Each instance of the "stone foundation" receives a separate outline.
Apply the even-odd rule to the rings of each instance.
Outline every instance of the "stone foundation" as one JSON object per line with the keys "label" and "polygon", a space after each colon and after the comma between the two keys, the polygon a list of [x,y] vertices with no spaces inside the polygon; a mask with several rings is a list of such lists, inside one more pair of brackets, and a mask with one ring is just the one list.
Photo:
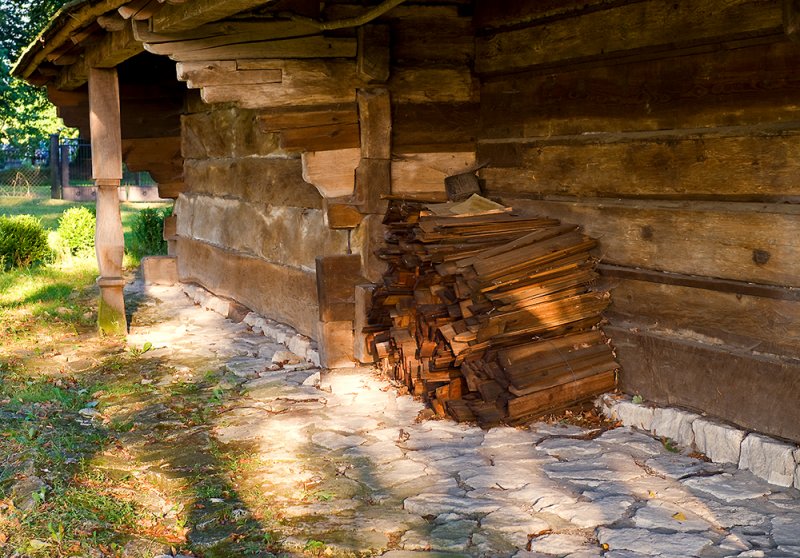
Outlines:
{"label": "stone foundation", "polygon": [[619,420],[625,425],[641,429],[671,440],[686,449],[700,452],[716,463],[735,463],[740,469],[748,470],[758,477],[778,486],[800,488],[800,450],[798,446],[755,433],[750,433],[719,421],[677,408],[665,408],[646,403],[634,403],[630,397],[624,396],[605,395],[598,399],[598,405],[609,418]]}

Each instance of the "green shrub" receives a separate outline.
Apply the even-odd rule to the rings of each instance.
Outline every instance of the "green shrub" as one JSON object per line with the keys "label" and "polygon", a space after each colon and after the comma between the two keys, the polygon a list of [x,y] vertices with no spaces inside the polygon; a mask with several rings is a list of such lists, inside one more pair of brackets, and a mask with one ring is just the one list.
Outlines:
{"label": "green shrub", "polygon": [[163,232],[164,220],[172,213],[172,207],[159,209],[157,208],[146,208],[139,211],[134,217],[132,225],[132,240],[129,252],[140,259],[146,256],[153,255],[163,255],[167,253],[167,244],[163,237]]}
{"label": "green shrub", "polygon": [[31,215],[20,215],[16,216],[0,216],[0,268],[3,270],[28,267],[35,263],[47,260],[51,254],[47,239],[47,234],[39,219]]}
{"label": "green shrub", "polygon": [[69,248],[73,255],[84,256],[90,256],[94,251],[94,243],[96,224],[96,219],[94,214],[88,207],[73,207],[66,210],[59,220],[58,232],[61,238]]}

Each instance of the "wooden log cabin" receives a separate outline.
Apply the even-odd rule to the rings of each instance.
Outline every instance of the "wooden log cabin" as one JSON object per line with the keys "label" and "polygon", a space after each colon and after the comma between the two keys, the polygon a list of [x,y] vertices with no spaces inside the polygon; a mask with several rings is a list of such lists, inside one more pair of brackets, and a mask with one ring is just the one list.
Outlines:
{"label": "wooden log cabin", "polygon": [[[389,0],[385,1],[231,0],[86,0],[69,3],[19,61],[14,74],[46,89],[66,122],[94,140],[97,184],[115,186],[120,156],[131,169],[151,172],[163,196],[176,199],[172,242],[180,277],[286,323],[318,341],[326,364],[334,366],[353,359],[354,323],[363,323],[364,304],[354,296],[358,284],[380,280],[383,269],[374,252],[382,244],[386,196],[434,196],[444,191],[443,179],[478,164],[485,195],[514,207],[577,224],[599,241],[601,283],[613,293],[605,328],[621,362],[620,388],[659,403],[688,407],[756,431],[800,442],[800,55],[798,3],[788,0]],[[102,195],[101,286],[118,313],[120,230],[114,200]]]}

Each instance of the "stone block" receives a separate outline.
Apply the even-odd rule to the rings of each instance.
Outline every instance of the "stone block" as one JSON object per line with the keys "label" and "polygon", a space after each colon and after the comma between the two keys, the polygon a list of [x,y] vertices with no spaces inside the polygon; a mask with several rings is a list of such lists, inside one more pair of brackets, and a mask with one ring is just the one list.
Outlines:
{"label": "stone block", "polygon": [[695,438],[695,445],[698,451],[704,454],[716,463],[739,463],[742,442],[745,437],[745,432],[732,426],[704,418],[698,418],[691,424]]}
{"label": "stone block", "polygon": [[772,484],[785,487],[791,487],[794,483],[797,464],[795,457],[795,446],[780,442],[766,436],[755,434],[750,434],[742,441],[739,468],[749,470],[755,475]]}
{"label": "stone block", "polygon": [[682,410],[673,408],[655,408],[651,425],[651,431],[658,436],[669,438],[678,444],[685,448],[691,448],[694,442],[694,434],[692,428],[693,421],[700,417],[697,414]]}
{"label": "stone block", "polygon": [[654,416],[655,409],[641,404],[636,404],[628,400],[619,400],[612,404],[612,417],[616,416],[624,425],[633,427],[648,431],[650,431]]}
{"label": "stone block", "polygon": [[178,277],[177,258],[170,256],[149,256],[142,259],[141,264],[143,277],[145,285],[173,285],[178,283]]}
{"label": "stone block", "polygon": [[333,322],[319,322],[318,333],[320,365],[326,368],[351,368],[355,366],[353,354],[353,321],[335,321]]}

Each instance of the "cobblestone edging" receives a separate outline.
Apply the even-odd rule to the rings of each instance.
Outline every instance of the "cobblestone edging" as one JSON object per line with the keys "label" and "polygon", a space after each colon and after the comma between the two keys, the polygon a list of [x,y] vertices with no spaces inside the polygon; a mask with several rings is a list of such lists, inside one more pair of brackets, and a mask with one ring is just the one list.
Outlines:
{"label": "cobblestone edging", "polygon": [[751,433],[708,417],[680,409],[659,407],[644,402],[635,404],[629,396],[605,395],[597,399],[597,404],[607,417],[620,420],[625,426],[634,427],[670,439],[684,448],[700,451],[714,463],[731,463],[737,465],[739,469],[748,470],[761,479],[778,486],[800,488],[800,447],[756,433]]}
{"label": "cobblestone edging", "polygon": [[[263,317],[252,311],[247,313],[241,321],[251,327],[253,331],[286,346],[288,350],[310,362],[316,366],[320,366],[320,358],[316,343],[311,339],[299,333],[291,326]],[[182,290],[194,303],[207,310],[213,311],[227,318],[232,318],[235,313],[236,303],[232,301],[215,295],[201,286],[193,284],[181,284]]]}

